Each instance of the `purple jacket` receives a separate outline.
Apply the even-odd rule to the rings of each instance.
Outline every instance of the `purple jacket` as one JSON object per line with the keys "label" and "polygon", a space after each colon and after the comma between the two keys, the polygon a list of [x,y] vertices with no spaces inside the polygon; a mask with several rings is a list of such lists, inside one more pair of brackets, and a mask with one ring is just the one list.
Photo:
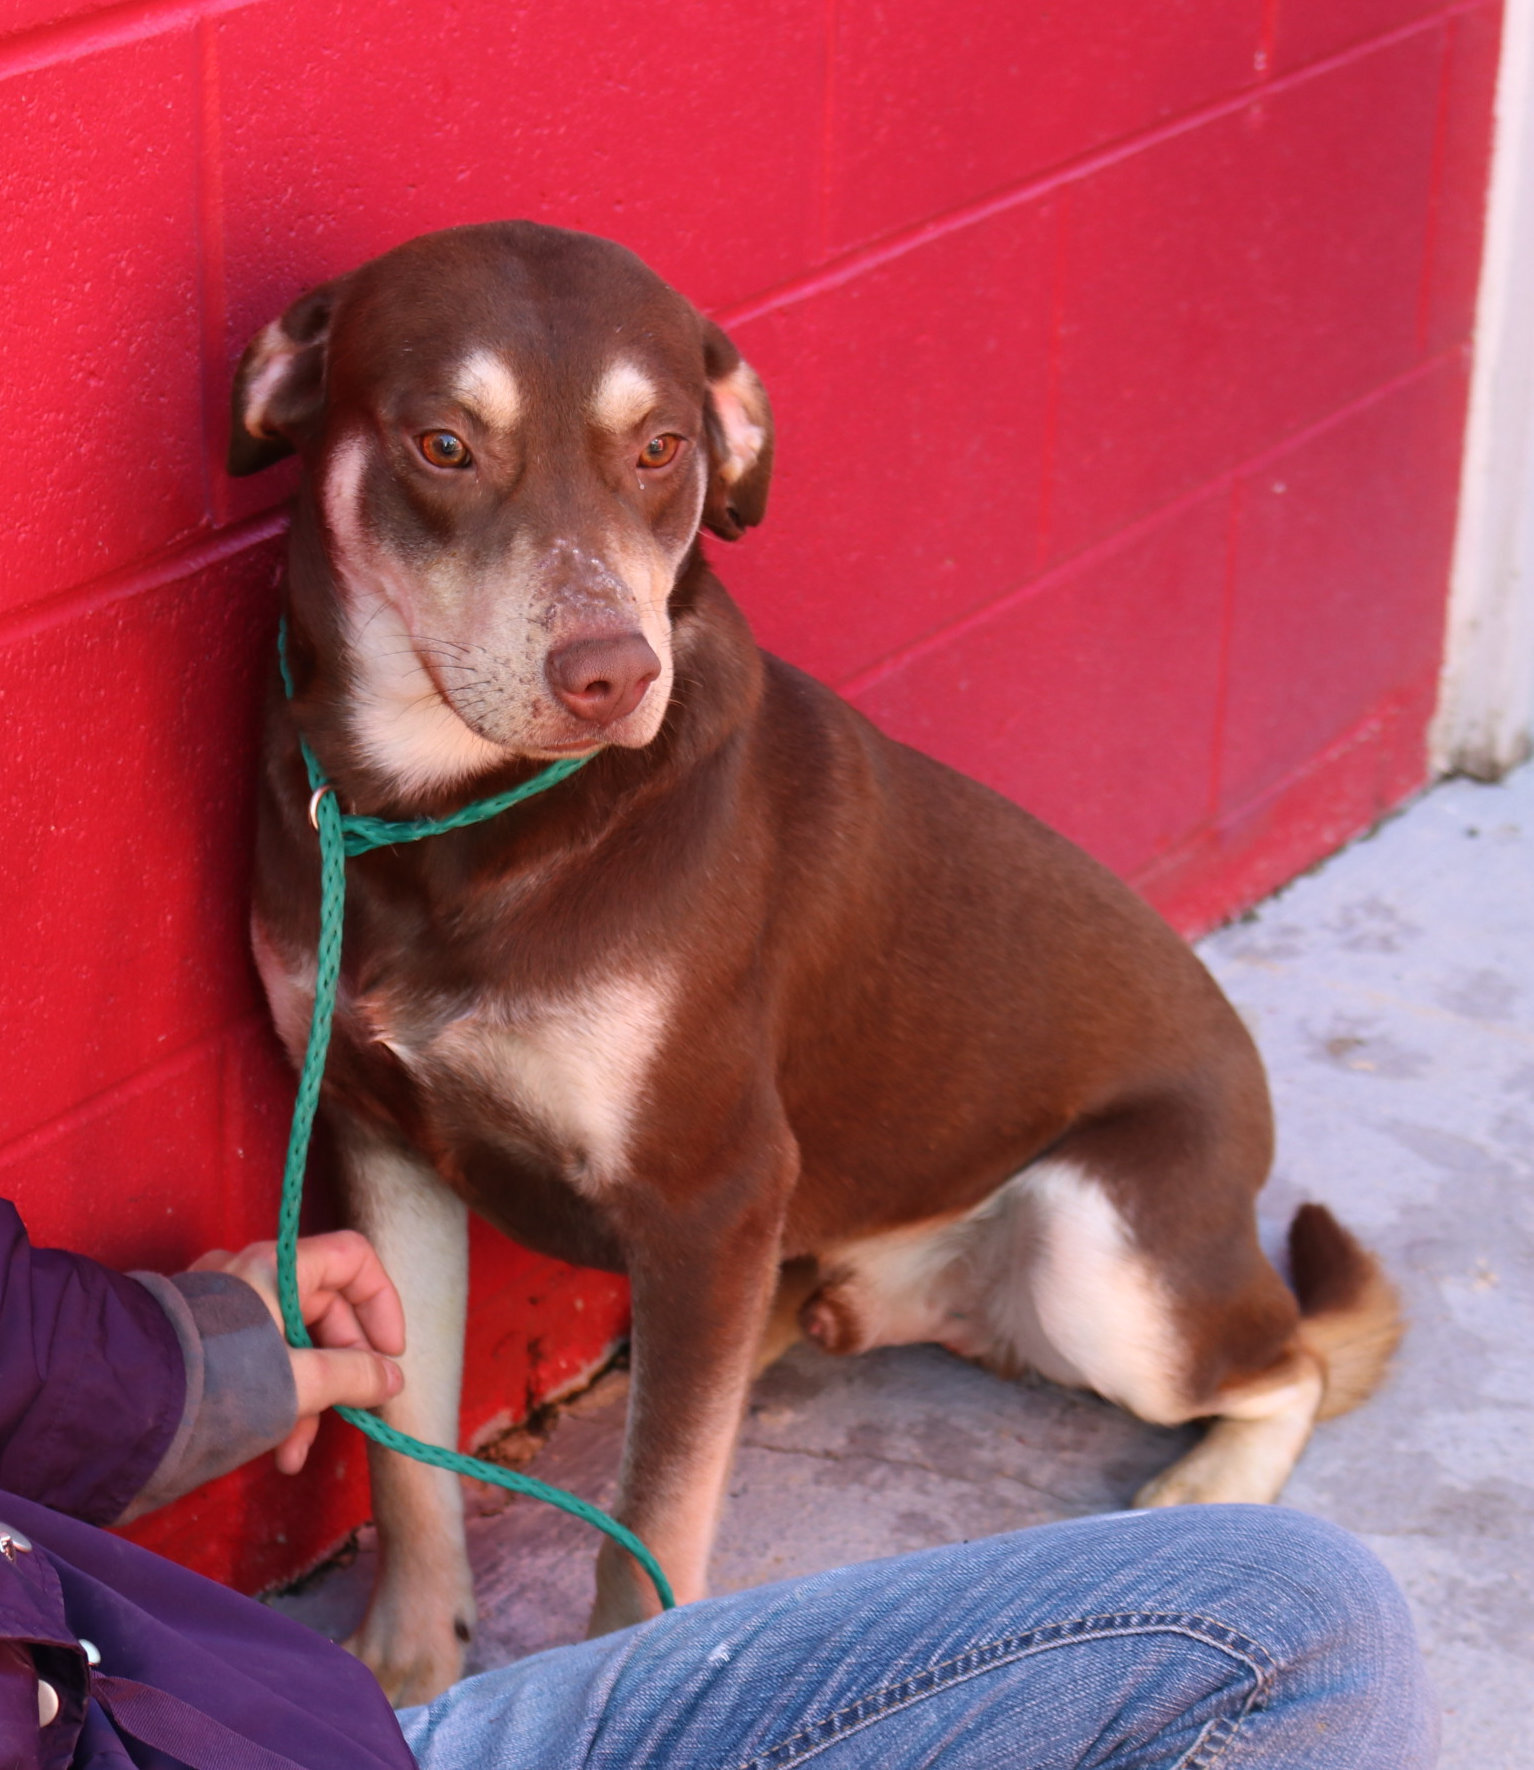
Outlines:
{"label": "purple jacket", "polygon": [[294,1402],[286,1353],[264,1306],[249,1286],[219,1274],[124,1277],[77,1255],[32,1248],[14,1207],[0,1199],[0,1770],[180,1770],[413,1770],[413,1761],[380,1688],[360,1662],[287,1618],[98,1528],[159,1503],[280,1440],[293,1421]]}

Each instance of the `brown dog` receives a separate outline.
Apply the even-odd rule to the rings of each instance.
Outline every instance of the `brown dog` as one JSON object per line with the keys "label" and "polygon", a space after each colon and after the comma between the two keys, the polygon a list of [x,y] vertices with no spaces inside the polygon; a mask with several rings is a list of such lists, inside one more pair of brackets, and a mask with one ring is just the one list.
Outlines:
{"label": "brown dog", "polygon": [[[634,1382],[617,1513],[656,1550],[683,1601],[700,1595],[735,1434],[784,1263],[803,1281],[802,1328],[832,1353],[927,1339],[995,1365],[1089,1387],[1157,1423],[1216,1416],[1204,1442],[1139,1496],[1142,1504],[1274,1498],[1318,1418],[1359,1401],[1381,1374],[1398,1329],[1394,1297],[1372,1261],[1320,1206],[1303,1209],[1291,1230],[1295,1298],[1258,1249],[1252,1205],[1270,1164],[1270,1114],[1261,1065],[1242,1025],[1185,944],[1101,866],[1000,797],[884,737],[828,690],[760,651],[698,546],[699,525],[730,541],[763,517],[773,443],[767,396],[723,333],[619,246],[520,222],[421,238],[305,296],[253,341],[237,374],[231,470],[248,473],[296,449],[307,466],[293,521],[287,595],[297,699],[271,701],[254,920],[256,950],[281,1036],[300,1053],[313,985],[319,873],[296,737],[304,731],[349,810],[392,816],[437,814],[525,778],[547,758],[601,751],[576,777],[496,820],[352,862],[343,979],[326,1090],[356,1213],[402,1288],[409,1323],[406,1390],[385,1412],[400,1428],[448,1444],[456,1434],[469,1206],[533,1249],[631,1277]],[[398,1701],[429,1698],[457,1674],[474,1615],[456,1478],[383,1453],[372,1463],[383,1572],[357,1646]],[[629,1558],[602,1547],[592,1631],[639,1619],[655,1600]]]}

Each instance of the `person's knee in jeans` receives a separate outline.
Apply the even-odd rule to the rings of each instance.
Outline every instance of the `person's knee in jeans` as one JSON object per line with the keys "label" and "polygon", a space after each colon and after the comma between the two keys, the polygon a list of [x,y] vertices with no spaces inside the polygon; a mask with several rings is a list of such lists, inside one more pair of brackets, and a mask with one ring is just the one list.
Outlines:
{"label": "person's knee in jeans", "polygon": [[[1380,1559],[1356,1536],[1328,1521],[1282,1507],[1220,1506],[1196,1509],[1198,1554],[1224,1566],[1241,1614],[1227,1619],[1265,1645],[1278,1663],[1273,1692],[1265,1707],[1286,1709],[1296,1733],[1303,1726],[1345,1729],[1372,1763],[1415,1767],[1435,1762],[1439,1720],[1405,1597]],[[1214,1575],[1209,1602],[1216,1604]]]}

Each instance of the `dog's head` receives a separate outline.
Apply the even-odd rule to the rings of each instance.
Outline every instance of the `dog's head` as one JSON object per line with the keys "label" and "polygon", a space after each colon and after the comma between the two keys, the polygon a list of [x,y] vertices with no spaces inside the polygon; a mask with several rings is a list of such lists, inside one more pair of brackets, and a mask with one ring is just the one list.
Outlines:
{"label": "dog's head", "polygon": [[650,742],[662,724],[673,679],[670,595],[701,526],[732,540],[764,516],[772,453],[771,411],[762,385],[722,331],[617,244],[525,222],[457,229],[417,239],[305,295],[251,341],[235,375],[229,470],[248,474],[297,451],[334,583],[353,735],[365,759],[408,792],[449,785],[517,757],[548,758]]}

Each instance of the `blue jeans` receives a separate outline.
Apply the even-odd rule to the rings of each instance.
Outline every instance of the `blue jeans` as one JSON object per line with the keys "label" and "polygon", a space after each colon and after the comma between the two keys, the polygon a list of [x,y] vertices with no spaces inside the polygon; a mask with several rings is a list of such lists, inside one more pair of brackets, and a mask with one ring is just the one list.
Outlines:
{"label": "blue jeans", "polygon": [[464,1681],[429,1706],[401,1712],[406,1738],[426,1770],[784,1770],[815,1758],[818,1769],[1063,1770],[1087,1765],[1123,1769],[1421,1770],[1436,1760],[1436,1715],[1403,1599],[1379,1561],[1342,1530],[1292,1510],[1214,1505],[1090,1518],[866,1564],[695,1604],[615,1635],[551,1651]]}

